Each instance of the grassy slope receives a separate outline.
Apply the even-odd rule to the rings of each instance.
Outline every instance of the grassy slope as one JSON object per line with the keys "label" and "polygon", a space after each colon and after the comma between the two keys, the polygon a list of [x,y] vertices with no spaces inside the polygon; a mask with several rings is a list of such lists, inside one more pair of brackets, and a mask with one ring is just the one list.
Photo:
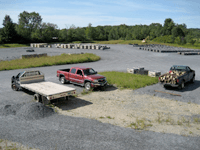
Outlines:
{"label": "grassy slope", "polygon": [[51,56],[36,58],[19,59],[8,61],[0,61],[0,70],[10,70],[17,69],[30,68],[46,66],[58,65],[67,64],[81,63],[85,62],[89,62],[96,61],[100,60],[100,57],[94,54],[88,53],[84,53],[86,54],[72,54],[70,55],[66,54],[62,54],[58,56]]}
{"label": "grassy slope", "polygon": [[121,72],[112,71],[110,72],[101,72],[98,74],[104,75],[106,78],[109,84],[112,84],[117,86],[118,87],[123,89],[126,88],[135,90],[136,89],[150,85],[158,83],[158,78],[156,77],[150,77],[146,75],[133,74]]}

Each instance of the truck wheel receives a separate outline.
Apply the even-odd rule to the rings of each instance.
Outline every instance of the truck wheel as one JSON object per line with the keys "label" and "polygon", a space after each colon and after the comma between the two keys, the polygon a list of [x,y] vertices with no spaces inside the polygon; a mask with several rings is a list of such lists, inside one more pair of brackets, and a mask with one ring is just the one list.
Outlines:
{"label": "truck wheel", "polygon": [[34,94],[34,100],[37,102],[41,102],[41,96],[38,94]]}
{"label": "truck wheel", "polygon": [[191,83],[194,83],[195,79],[195,76],[193,76],[192,80],[191,78]]}
{"label": "truck wheel", "polygon": [[66,83],[65,77],[61,77],[60,80],[61,83],[64,84]]}
{"label": "truck wheel", "polygon": [[17,84],[12,84],[11,87],[14,91],[18,91],[19,90],[16,85]]}
{"label": "truck wheel", "polygon": [[91,83],[90,82],[86,82],[85,84],[85,88],[88,92],[91,88]]}
{"label": "truck wheel", "polygon": [[182,81],[181,86],[180,84],[178,88],[179,90],[184,88],[185,87],[185,83],[186,82]]}

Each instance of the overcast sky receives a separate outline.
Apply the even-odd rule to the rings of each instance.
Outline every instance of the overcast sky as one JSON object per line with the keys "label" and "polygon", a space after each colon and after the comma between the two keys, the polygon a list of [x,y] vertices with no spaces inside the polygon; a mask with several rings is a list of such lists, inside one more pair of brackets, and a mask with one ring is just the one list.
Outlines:
{"label": "overcast sky", "polygon": [[18,23],[18,15],[24,11],[31,12],[35,11],[40,14],[43,20],[41,21],[57,24],[59,29],[68,28],[73,24],[77,27],[86,27],[90,22],[93,27],[100,25],[102,26],[107,25],[118,25],[122,24],[131,25],[149,25],[152,23],[160,23],[163,25],[165,19],[170,18],[176,23],[180,24],[185,23],[187,26],[187,28],[200,28],[200,0],[30,0],[0,0],[0,28],[3,27],[2,23],[5,15],[9,15],[14,23]]}

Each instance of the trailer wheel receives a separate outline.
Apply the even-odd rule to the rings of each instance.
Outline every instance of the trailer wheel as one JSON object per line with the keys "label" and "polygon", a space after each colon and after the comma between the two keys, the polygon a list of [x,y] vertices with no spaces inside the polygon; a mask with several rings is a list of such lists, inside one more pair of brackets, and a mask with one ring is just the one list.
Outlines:
{"label": "trailer wheel", "polygon": [[61,83],[64,84],[66,83],[65,77],[61,77],[60,80]]}
{"label": "trailer wheel", "polygon": [[34,100],[37,102],[41,102],[41,95],[37,94],[34,94]]}
{"label": "trailer wheel", "polygon": [[17,84],[12,84],[11,87],[14,91],[18,91],[20,89],[15,85]]}

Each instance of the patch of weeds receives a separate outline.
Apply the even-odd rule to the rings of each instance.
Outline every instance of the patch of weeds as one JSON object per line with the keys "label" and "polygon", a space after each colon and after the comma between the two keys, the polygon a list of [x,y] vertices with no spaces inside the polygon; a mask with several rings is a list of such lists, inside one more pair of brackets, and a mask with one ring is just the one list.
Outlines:
{"label": "patch of weeds", "polygon": [[168,113],[168,116],[166,120],[165,121],[165,122],[170,123],[172,122],[172,119],[170,115]]}
{"label": "patch of weeds", "polygon": [[194,119],[194,123],[195,123],[199,124],[200,120],[200,118],[192,118]]}
{"label": "patch of weeds", "polygon": [[192,126],[190,125],[190,121],[189,120],[185,122],[188,127]]}
{"label": "patch of weeds", "polygon": [[196,127],[198,128],[195,129],[200,130],[200,128]]}
{"label": "patch of weeds", "polygon": [[92,93],[93,90],[88,90],[90,91],[83,89],[84,90],[80,93],[83,95],[89,94]]}
{"label": "patch of weeds", "polygon": [[98,118],[103,119],[105,118],[101,116],[101,117]]}
{"label": "patch of weeds", "polygon": [[56,107],[54,106],[56,105],[50,104],[46,105],[52,108]]}
{"label": "patch of weeds", "polygon": [[191,101],[189,101],[188,104],[191,104]]}
{"label": "patch of weeds", "polygon": [[189,134],[193,134],[193,132],[191,131],[189,131]]}
{"label": "patch of weeds", "polygon": [[161,113],[160,112],[156,112],[158,113],[158,118],[157,119],[158,123],[161,123],[162,122],[161,117]]}
{"label": "patch of weeds", "polygon": [[178,120],[177,123],[179,125],[183,125],[183,123],[182,122]]}
{"label": "patch of weeds", "polygon": [[109,119],[114,119],[114,116],[113,118],[110,116],[105,117]]}
{"label": "patch of weeds", "polygon": [[150,124],[146,124],[144,120],[140,120],[137,118],[135,123],[131,123],[128,127],[132,127],[130,128],[134,127],[135,130],[143,130],[147,128],[147,127],[151,127],[154,125]]}
{"label": "patch of weeds", "polygon": [[185,123],[186,121],[184,117],[182,117],[182,122]]}

